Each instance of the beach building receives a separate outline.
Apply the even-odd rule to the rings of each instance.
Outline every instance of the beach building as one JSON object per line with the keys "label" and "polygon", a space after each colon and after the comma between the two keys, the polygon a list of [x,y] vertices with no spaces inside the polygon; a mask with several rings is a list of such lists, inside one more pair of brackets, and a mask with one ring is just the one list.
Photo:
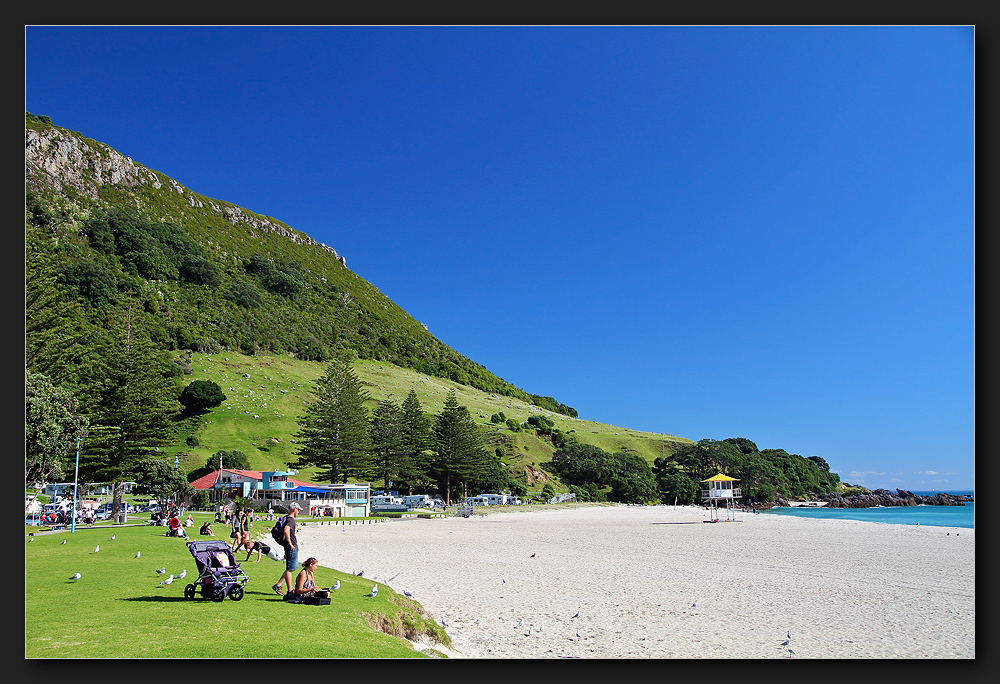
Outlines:
{"label": "beach building", "polygon": [[720,473],[700,482],[708,487],[702,489],[702,500],[708,505],[713,522],[719,520],[718,509],[720,502],[724,504],[727,514],[727,520],[735,518],[734,503],[741,498],[741,489],[735,485],[739,480]]}
{"label": "beach building", "polygon": [[306,514],[335,517],[368,517],[370,512],[370,483],[316,484],[297,480],[293,478],[297,471],[260,471],[229,469],[220,469],[190,483],[195,490],[205,490],[209,492],[211,502],[215,503],[238,497],[248,498],[263,506],[271,503],[298,502]]}

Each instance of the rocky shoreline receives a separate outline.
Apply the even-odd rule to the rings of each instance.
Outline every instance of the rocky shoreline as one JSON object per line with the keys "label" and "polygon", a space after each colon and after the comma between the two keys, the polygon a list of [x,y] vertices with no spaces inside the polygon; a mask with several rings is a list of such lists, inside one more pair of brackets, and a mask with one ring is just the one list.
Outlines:
{"label": "rocky shoreline", "polygon": [[[973,496],[948,494],[943,492],[930,496],[917,495],[905,490],[896,489],[895,493],[885,489],[877,489],[866,493],[853,493],[845,496],[839,493],[832,493],[822,494],[816,497],[815,501],[825,503],[826,508],[865,508],[881,506],[911,506],[924,505],[947,506],[959,506],[968,501],[974,501]],[[789,502],[779,495],[774,505],[783,506],[790,506]]]}

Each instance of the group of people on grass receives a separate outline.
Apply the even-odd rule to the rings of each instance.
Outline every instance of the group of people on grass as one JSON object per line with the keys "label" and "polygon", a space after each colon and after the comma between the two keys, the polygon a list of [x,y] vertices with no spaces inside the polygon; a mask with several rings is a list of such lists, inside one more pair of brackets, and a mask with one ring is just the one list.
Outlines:
{"label": "group of people on grass", "polygon": [[[316,587],[314,573],[319,561],[313,557],[308,558],[299,571],[298,562],[298,544],[296,534],[297,529],[296,518],[302,507],[293,501],[288,507],[289,511],[282,526],[284,559],[285,568],[282,574],[272,588],[276,593],[285,597],[302,598],[312,596],[326,599],[330,595],[329,591]],[[254,518],[252,509],[233,512],[226,506],[218,512],[216,522],[223,518],[232,525],[230,535],[234,551],[247,550],[246,563],[256,551],[257,557],[254,562],[259,562],[263,554],[278,561],[270,546],[263,542],[252,540],[250,536],[250,527]],[[203,536],[214,536],[210,521],[206,521],[198,533]],[[272,517],[270,509],[268,519]]]}

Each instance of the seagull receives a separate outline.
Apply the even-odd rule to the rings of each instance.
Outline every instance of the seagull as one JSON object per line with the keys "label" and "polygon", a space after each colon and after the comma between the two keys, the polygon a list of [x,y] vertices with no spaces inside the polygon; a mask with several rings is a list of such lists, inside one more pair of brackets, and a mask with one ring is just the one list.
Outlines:
{"label": "seagull", "polygon": [[692,605],[691,607],[694,608],[698,607],[697,606],[697,601],[695,601]]}
{"label": "seagull", "polygon": [[530,558],[532,558],[536,557],[536,553],[532,553],[534,554],[531,554]]}
{"label": "seagull", "polygon": [[482,624],[483,620],[481,618],[477,618],[477,619],[475,622],[476,625]]}
{"label": "seagull", "polygon": [[336,580],[338,581],[330,588],[334,591],[338,590],[341,586],[341,584],[340,580]]}
{"label": "seagull", "polygon": [[790,643],[790,639],[783,641],[780,645],[784,647],[787,647]]}
{"label": "seagull", "polygon": [[571,617],[574,619],[580,616],[580,611],[577,611],[574,616]]}
{"label": "seagull", "polygon": [[186,578],[186,569],[185,569],[181,571],[181,573],[175,578],[179,579],[183,579],[185,576]]}
{"label": "seagull", "polygon": [[403,592],[404,596],[409,597],[407,598],[412,598],[414,597],[413,593],[407,590],[404,590]]}
{"label": "seagull", "polygon": [[110,540],[114,540],[116,539],[116,535],[112,535],[112,538],[111,536]]}
{"label": "seagull", "polygon": [[788,653],[792,656],[796,655],[795,651],[789,648],[788,650],[787,648]]}
{"label": "seagull", "polygon": [[447,620],[442,618],[441,621],[442,626],[447,627],[449,626]]}
{"label": "seagull", "polygon": [[155,572],[158,574],[165,574],[165,567],[158,569]]}
{"label": "seagull", "polygon": [[137,552],[134,558],[140,558],[141,554],[141,552]]}
{"label": "seagull", "polygon": [[544,630],[544,623],[541,623],[538,630],[540,632]]}
{"label": "seagull", "polygon": [[[63,540],[62,540],[61,544],[63,544],[63,545],[67,543],[67,540],[65,539]],[[33,537],[29,539],[29,541],[33,541],[34,539]]]}
{"label": "seagull", "polygon": [[520,619],[516,627],[519,628],[523,627],[524,622],[523,619]]}
{"label": "seagull", "polygon": [[[28,540],[29,543],[34,541],[34,537],[29,537]],[[63,542],[64,544],[66,540],[63,540]]]}
{"label": "seagull", "polygon": [[159,585],[168,585],[172,583],[174,579],[174,575],[171,574],[168,578],[160,582]]}
{"label": "seagull", "polygon": [[581,638],[581,635],[579,630],[576,631],[576,636],[577,638]]}
{"label": "seagull", "polygon": [[363,576],[364,572],[363,568],[362,570],[358,571],[355,571],[355,576]]}
{"label": "seagull", "polygon": [[68,579],[73,580],[77,580],[81,578],[81,574],[79,573],[75,573]]}
{"label": "seagull", "polygon": [[531,636],[533,632],[533,628],[531,627],[530,626],[527,635],[527,636]]}
{"label": "seagull", "polygon": [[94,553],[96,553],[100,551],[100,547],[99,545],[95,548]]}
{"label": "seagull", "polygon": [[365,595],[367,597],[376,597],[378,593],[378,584],[374,585],[370,593]]}
{"label": "seagull", "polygon": [[786,636],[789,641],[791,640],[790,630],[787,630]]}

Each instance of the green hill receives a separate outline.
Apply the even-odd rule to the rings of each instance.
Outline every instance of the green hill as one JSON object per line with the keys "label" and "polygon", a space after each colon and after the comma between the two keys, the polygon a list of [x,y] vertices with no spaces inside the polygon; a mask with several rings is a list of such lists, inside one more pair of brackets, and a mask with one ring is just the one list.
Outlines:
{"label": "green hill", "polygon": [[[167,451],[188,471],[202,467],[217,450],[240,450],[248,456],[253,469],[277,469],[296,459],[294,434],[298,428],[296,419],[305,405],[314,400],[311,383],[325,371],[325,364],[298,360],[287,356],[248,356],[231,352],[190,355],[191,374],[183,382],[210,380],[221,386],[228,400],[205,416],[186,423],[179,429],[177,444]],[[460,404],[467,406],[476,420],[487,432],[492,446],[504,445],[508,470],[534,492],[550,481],[557,492],[567,489],[541,467],[556,449],[551,442],[531,431],[513,432],[490,422],[490,417],[498,412],[522,422],[535,413],[549,416],[561,432],[573,434],[580,442],[594,445],[611,452],[637,453],[650,462],[656,457],[672,453],[680,444],[691,443],[688,439],[626,429],[549,412],[523,400],[485,392],[442,378],[437,378],[385,362],[357,360],[353,368],[372,398],[370,408],[385,398],[401,403],[412,387],[427,413],[439,413],[449,392],[455,391]],[[197,436],[197,447],[186,446],[185,440],[190,435]],[[310,480],[311,469],[301,469],[298,478]]]}
{"label": "green hill", "polygon": [[[510,471],[534,491],[550,480],[558,492],[566,488],[541,468],[556,447],[533,431],[513,432],[489,422],[493,412],[523,421],[535,412],[550,416],[558,430],[607,450],[639,454],[649,462],[687,440],[575,419],[576,411],[562,401],[517,388],[433,337],[420,323],[350,269],[336,250],[277,220],[193,191],[97,141],[55,125],[46,117],[26,113],[26,247],[29,253],[27,279],[42,278],[39,264],[48,262],[63,292],[80,306],[59,312],[64,318],[45,322],[48,328],[66,327],[64,345],[99,333],[113,310],[129,295],[142,303],[141,315],[158,345],[175,357],[182,386],[194,379],[214,380],[228,396],[227,402],[199,420],[180,423],[175,445],[165,450],[191,472],[219,450],[241,450],[257,469],[281,468],[296,459],[294,438],[299,412],[310,399],[311,382],[322,374],[326,360],[342,351],[357,354],[356,371],[375,401],[389,397],[401,402],[412,386],[428,414],[439,411],[450,389],[488,431],[491,446],[504,446]],[[86,352],[59,377],[60,384],[72,389],[87,358]],[[30,323],[42,314],[27,306],[29,352],[35,339]],[[44,373],[50,370],[28,353],[28,368]]]}

